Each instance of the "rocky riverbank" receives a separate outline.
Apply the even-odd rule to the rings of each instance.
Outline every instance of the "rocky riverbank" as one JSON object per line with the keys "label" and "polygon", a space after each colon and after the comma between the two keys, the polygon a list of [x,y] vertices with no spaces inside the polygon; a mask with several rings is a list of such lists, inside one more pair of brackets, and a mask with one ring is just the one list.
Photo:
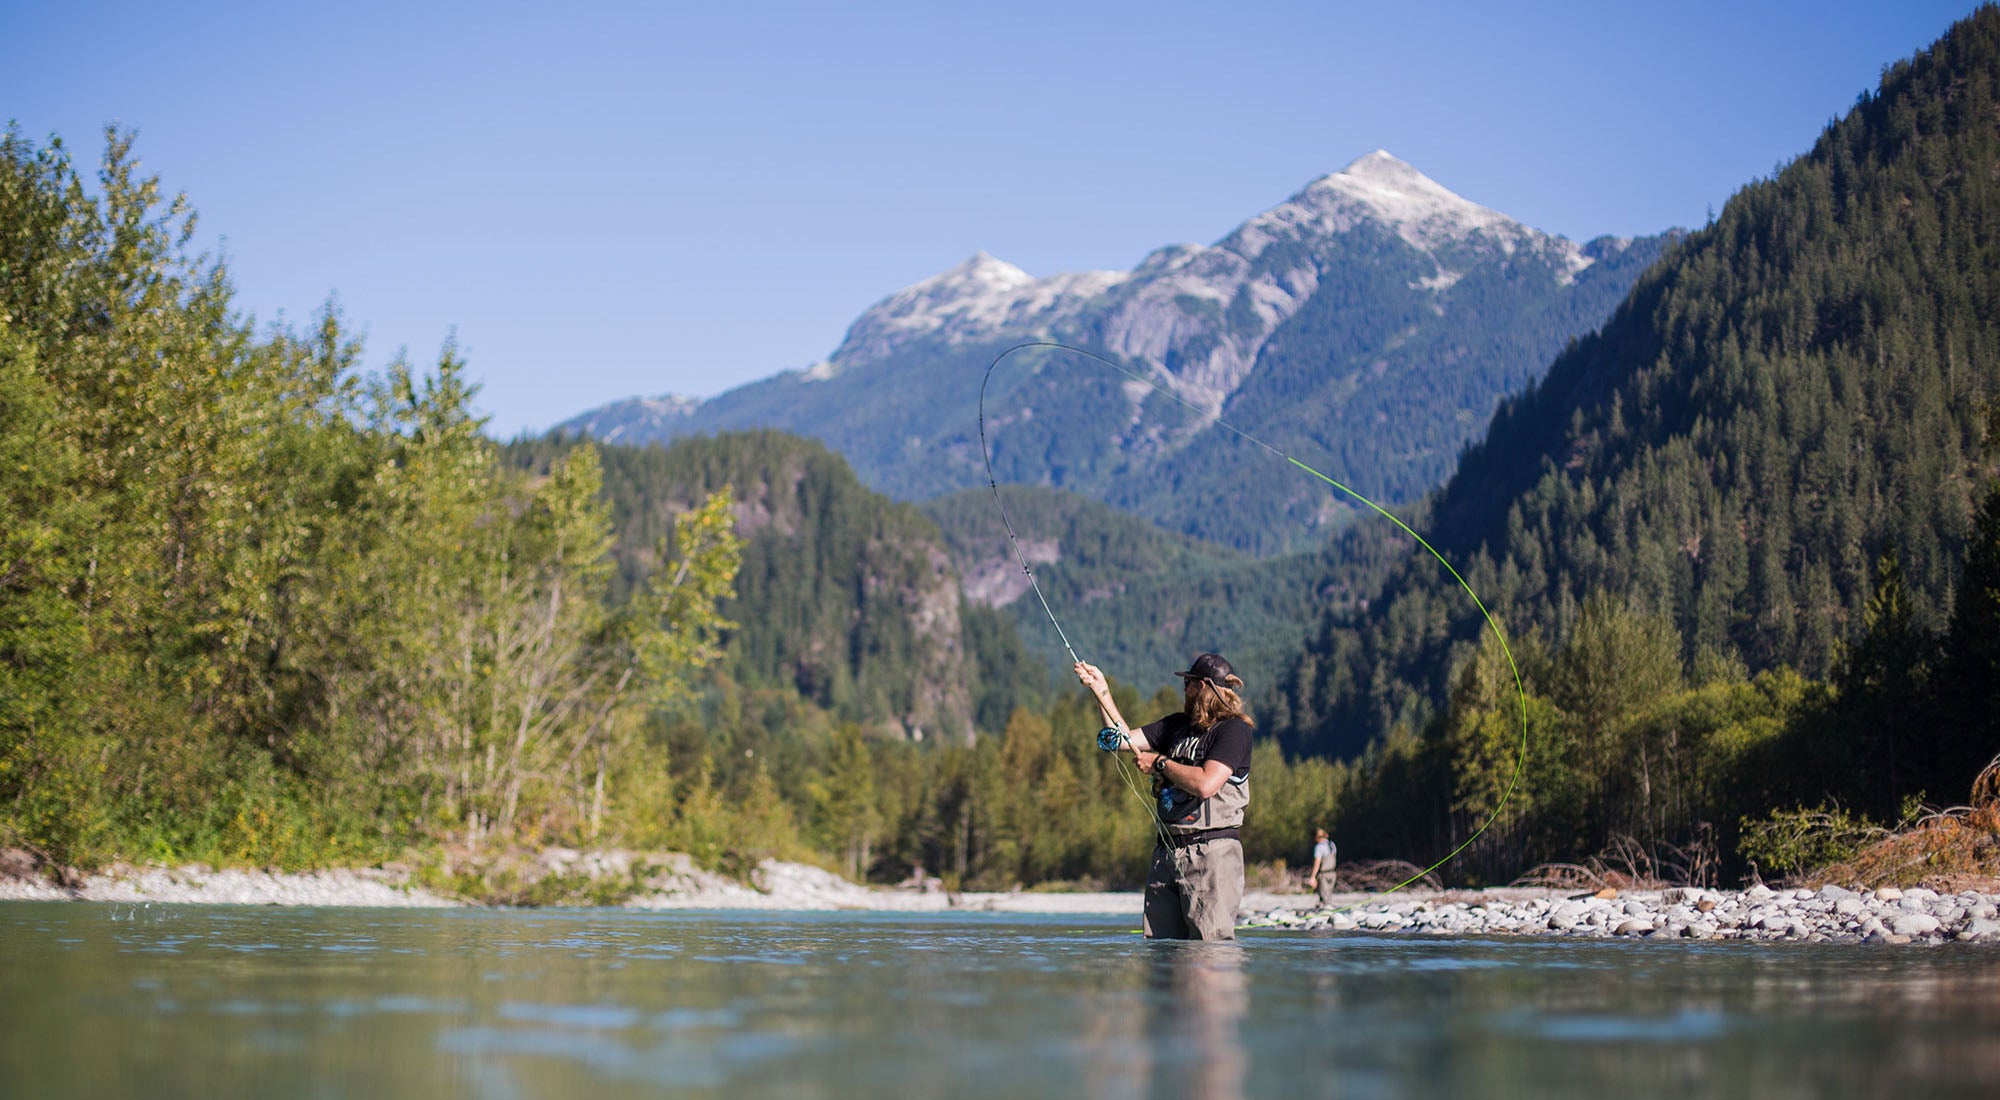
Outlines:
{"label": "rocky riverbank", "polygon": [[[1758,884],[1742,891],[1687,888],[1578,895],[1540,888],[1341,894],[1332,909],[1315,909],[1311,898],[1291,893],[1252,890],[1244,899],[1238,925],[1245,928],[1471,936],[1514,935],[1915,944],[1954,941],[2000,943],[2000,893],[1912,889],[1773,889]],[[636,909],[1094,914],[1138,916],[1142,900],[1136,892],[950,892],[934,879],[892,887],[861,886],[817,867],[766,859],[741,881],[700,868],[687,856],[674,853],[548,849],[485,867],[506,881],[526,884],[516,896],[545,898],[544,903],[616,905]],[[227,869],[115,866],[97,874],[48,876],[23,861],[24,852],[0,852],[0,900],[30,900],[361,907],[445,907],[477,903],[422,883],[438,881],[401,867],[341,869],[296,873]],[[563,889],[534,892],[535,884],[559,884]]]}
{"label": "rocky riverbank", "polygon": [[47,901],[74,900],[103,902],[364,907],[447,907],[461,903],[409,885],[407,874],[371,868],[341,869],[295,873],[231,869],[218,870],[195,866],[175,868],[115,867],[94,875],[64,875],[62,881],[0,875],[0,900]]}
{"label": "rocky riverbank", "polygon": [[1775,889],[1759,884],[1740,891],[1691,888],[1570,895],[1503,890],[1391,896],[1328,910],[1273,909],[1245,921],[1248,927],[1454,935],[1544,935],[1662,939],[1783,941],[1902,944],[1956,941],[2000,943],[2000,894],[1972,891],[1944,894],[1924,888],[1863,890],[1830,885],[1816,889]]}

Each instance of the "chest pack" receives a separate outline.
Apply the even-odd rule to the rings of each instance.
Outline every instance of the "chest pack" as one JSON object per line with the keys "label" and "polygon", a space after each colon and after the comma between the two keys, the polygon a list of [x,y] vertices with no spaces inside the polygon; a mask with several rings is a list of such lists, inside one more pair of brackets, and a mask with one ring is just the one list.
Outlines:
{"label": "chest pack", "polygon": [[[1172,834],[1200,833],[1215,829],[1240,828],[1248,801],[1248,774],[1231,774],[1214,796],[1203,799],[1161,780],[1155,779],[1157,806],[1161,823]],[[1167,750],[1168,759],[1200,769],[1205,764],[1214,730],[1202,734],[1188,734],[1175,741]]]}

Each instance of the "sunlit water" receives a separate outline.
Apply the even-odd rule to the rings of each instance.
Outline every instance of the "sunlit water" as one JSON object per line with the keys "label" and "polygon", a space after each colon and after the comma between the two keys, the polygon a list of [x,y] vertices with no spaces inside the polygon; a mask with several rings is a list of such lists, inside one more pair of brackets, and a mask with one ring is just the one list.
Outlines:
{"label": "sunlit water", "polygon": [[0,903],[0,1094],[9,1097],[490,1097],[679,1095],[844,1097],[1241,1096],[2000,1096],[2000,951],[1964,946],[1929,948],[1250,934],[1234,946],[1144,942],[1128,919],[823,914],[644,914],[615,911],[390,911]]}

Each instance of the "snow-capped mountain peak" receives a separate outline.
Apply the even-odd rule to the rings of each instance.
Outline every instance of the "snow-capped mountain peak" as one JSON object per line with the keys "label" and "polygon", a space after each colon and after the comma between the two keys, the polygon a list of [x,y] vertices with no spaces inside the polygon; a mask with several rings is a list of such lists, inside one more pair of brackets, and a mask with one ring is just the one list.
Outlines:
{"label": "snow-capped mountain peak", "polygon": [[1498,212],[1462,198],[1384,150],[1379,149],[1308,185],[1307,196],[1322,193],[1360,203],[1379,219],[1393,227],[1409,243],[1428,250],[1448,240],[1461,239],[1477,231],[1519,227],[1518,223]]}
{"label": "snow-capped mountain peak", "polygon": [[[1202,407],[1218,408],[1248,372],[1263,341],[1315,290],[1319,273],[1310,255],[1363,223],[1381,226],[1435,261],[1437,272],[1416,284],[1435,293],[1448,290],[1460,276],[1460,267],[1492,249],[1508,255],[1524,246],[1560,253],[1566,280],[1591,262],[1568,240],[1541,233],[1454,193],[1380,148],[1311,183],[1294,196],[1249,220],[1213,246],[1190,245],[1160,250],[1129,272],[1095,271],[1038,278],[983,251],[884,299],[859,317],[827,360],[799,373],[803,381],[829,380],[856,363],[881,359],[919,339],[961,344],[1001,337],[1033,338],[1052,335],[1086,311],[1096,311],[1098,340],[1116,354],[1165,366],[1170,348],[1191,341],[1208,345],[1201,355],[1184,358],[1167,382]],[[1208,313],[1234,308],[1238,319],[1222,326]],[[1294,247],[1267,252],[1279,242]]]}
{"label": "snow-capped mountain peak", "polygon": [[703,399],[673,394],[665,394],[654,397],[634,397],[615,402],[592,410],[559,425],[557,429],[590,436],[606,443],[615,443],[667,437],[673,434],[676,427],[694,417],[703,404]]}
{"label": "snow-capped mountain peak", "polygon": [[853,360],[879,355],[900,339],[935,334],[953,342],[981,338],[1003,330],[1044,331],[1052,317],[1068,314],[1128,277],[1123,272],[1093,271],[1036,278],[1016,266],[981,251],[949,270],[910,286],[870,308],[850,328],[840,348],[829,358],[830,369],[812,377],[826,377]]}

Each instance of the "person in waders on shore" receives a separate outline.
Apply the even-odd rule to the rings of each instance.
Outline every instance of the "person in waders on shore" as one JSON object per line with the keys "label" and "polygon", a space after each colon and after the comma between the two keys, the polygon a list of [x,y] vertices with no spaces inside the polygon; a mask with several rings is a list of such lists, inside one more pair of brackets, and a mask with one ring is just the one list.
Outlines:
{"label": "person in waders on shore", "polygon": [[1244,867],[1240,830],[1248,800],[1252,723],[1237,692],[1244,684],[1220,654],[1204,653],[1184,673],[1184,709],[1134,730],[1128,726],[1113,701],[1103,673],[1081,660],[1073,668],[1081,684],[1092,692],[1107,726],[1123,735],[1121,749],[1132,752],[1139,770],[1153,777],[1161,833],[1152,857],[1144,895],[1144,928],[1147,938],[1232,940],[1243,889]]}
{"label": "person in waders on shore", "polygon": [[1308,888],[1315,890],[1318,907],[1323,910],[1332,908],[1332,900],[1335,889],[1337,849],[1325,828],[1315,828],[1313,862],[1307,881]]}

